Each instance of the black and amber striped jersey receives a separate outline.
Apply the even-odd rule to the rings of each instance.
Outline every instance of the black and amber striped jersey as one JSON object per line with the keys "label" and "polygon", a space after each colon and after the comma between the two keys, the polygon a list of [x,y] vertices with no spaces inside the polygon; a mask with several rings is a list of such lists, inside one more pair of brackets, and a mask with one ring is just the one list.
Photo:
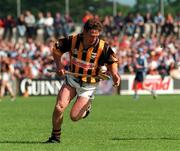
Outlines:
{"label": "black and amber striped jersey", "polygon": [[[109,64],[107,65],[114,63],[118,61],[115,54],[111,48],[104,40],[98,39],[96,41],[93,45],[88,48],[84,48],[83,45],[83,36],[82,34],[79,34],[74,36],[70,36],[67,38],[59,39],[55,44],[54,54],[61,56],[64,53],[69,52],[70,60],[70,70],[71,72],[83,74],[82,79],[83,77],[83,81],[85,81],[88,83],[93,83],[98,81],[92,78],[97,75],[99,71],[99,67],[105,64]],[[93,77],[91,78],[84,78],[88,75],[90,75]]]}

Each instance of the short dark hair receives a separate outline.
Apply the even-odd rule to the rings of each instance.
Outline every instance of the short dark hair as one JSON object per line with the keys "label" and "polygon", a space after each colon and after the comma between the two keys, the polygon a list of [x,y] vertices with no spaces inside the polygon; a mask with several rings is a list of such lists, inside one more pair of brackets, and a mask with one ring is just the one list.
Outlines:
{"label": "short dark hair", "polygon": [[84,28],[87,32],[88,31],[92,29],[93,29],[97,30],[101,32],[103,28],[103,26],[99,20],[95,19],[90,19],[84,24]]}

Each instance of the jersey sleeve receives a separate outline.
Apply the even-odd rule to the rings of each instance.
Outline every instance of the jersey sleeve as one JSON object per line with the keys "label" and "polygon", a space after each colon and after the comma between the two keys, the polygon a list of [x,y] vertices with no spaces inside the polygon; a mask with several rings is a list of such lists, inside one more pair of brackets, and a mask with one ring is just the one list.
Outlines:
{"label": "jersey sleeve", "polygon": [[67,38],[58,39],[55,43],[53,49],[53,53],[58,54],[56,55],[61,55],[66,52],[69,52],[71,50],[71,46],[72,36],[71,36]]}
{"label": "jersey sleeve", "polygon": [[105,44],[103,52],[101,57],[104,61],[104,63],[109,65],[114,63],[118,63],[118,59],[116,55],[112,49],[108,44]]}

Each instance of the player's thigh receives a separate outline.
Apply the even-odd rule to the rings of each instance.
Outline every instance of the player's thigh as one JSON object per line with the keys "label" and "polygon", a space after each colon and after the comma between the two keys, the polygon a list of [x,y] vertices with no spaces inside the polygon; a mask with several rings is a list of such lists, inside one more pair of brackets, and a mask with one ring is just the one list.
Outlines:
{"label": "player's thigh", "polygon": [[59,106],[63,109],[65,109],[71,101],[76,95],[76,91],[75,88],[71,87],[70,85],[64,84],[63,85],[59,92],[57,97],[56,106]]}
{"label": "player's thigh", "polygon": [[6,83],[8,82],[2,81],[2,83],[0,87],[1,91],[4,91],[6,87]]}
{"label": "player's thigh", "polygon": [[6,87],[8,91],[12,91],[12,86],[10,82],[7,82],[6,85]]}

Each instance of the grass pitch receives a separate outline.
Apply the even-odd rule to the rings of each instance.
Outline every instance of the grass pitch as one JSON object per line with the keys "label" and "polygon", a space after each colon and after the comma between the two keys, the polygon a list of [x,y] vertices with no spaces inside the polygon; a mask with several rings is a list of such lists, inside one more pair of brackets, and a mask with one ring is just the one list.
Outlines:
{"label": "grass pitch", "polygon": [[18,97],[15,102],[10,102],[8,97],[4,98],[2,102],[0,102],[0,151],[55,151],[59,150],[64,151],[180,151],[180,95],[166,95],[160,96],[154,101],[151,96],[141,96],[139,100],[133,100],[131,96],[96,96],[92,106],[92,111],[88,118],[77,122],[72,122],[69,117],[70,106],[66,111],[64,117],[64,121],[62,129],[62,143],[58,144],[42,144],[43,141],[47,140],[51,132],[51,118],[55,101],[55,97],[32,97],[26,98]]}

